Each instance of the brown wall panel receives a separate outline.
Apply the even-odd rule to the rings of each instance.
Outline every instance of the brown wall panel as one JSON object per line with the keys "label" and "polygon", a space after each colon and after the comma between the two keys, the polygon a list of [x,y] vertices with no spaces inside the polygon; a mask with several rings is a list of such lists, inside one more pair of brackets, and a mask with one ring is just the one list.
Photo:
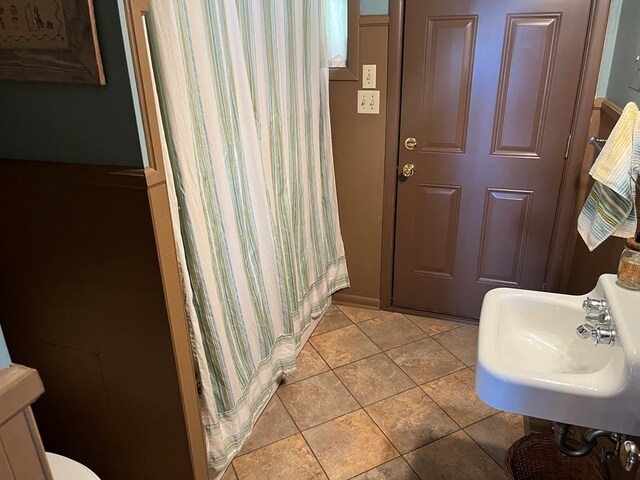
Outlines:
{"label": "brown wall panel", "polygon": [[478,280],[482,282],[496,283],[516,286],[520,285],[520,276],[524,260],[525,244],[531,213],[531,208],[533,192],[498,189],[488,189],[486,197],[480,249],[478,272]]}
{"label": "brown wall panel", "polygon": [[[97,167],[81,166],[38,165],[31,162],[13,163],[0,161],[1,190],[0,241],[0,319],[13,360],[39,370],[46,392],[34,405],[34,412],[46,449],[80,461],[96,472],[102,480],[169,480],[193,478],[183,410],[147,192],[143,176],[140,188],[124,185],[121,179],[131,177],[131,172],[99,173],[97,183],[84,173]],[[117,178],[112,184],[104,181],[104,175]]]}
{"label": "brown wall panel", "polygon": [[[461,187],[426,185],[421,185],[415,207],[416,215],[415,221],[417,226],[414,252],[422,256],[418,262],[419,268],[414,272],[452,278],[454,269]],[[430,245],[428,249],[420,247],[420,245]]]}
{"label": "brown wall panel", "polygon": [[540,152],[546,107],[549,97],[551,72],[559,28],[560,15],[530,15],[508,16],[507,29],[500,78],[492,152],[495,154],[517,156],[539,156]]}
{"label": "brown wall panel", "polygon": [[[570,257],[566,272],[566,285],[562,287],[563,292],[574,294],[584,294],[593,289],[600,275],[604,273],[616,273],[620,255],[624,247],[626,239],[615,237],[608,238],[592,252],[590,252],[576,231],[572,232],[574,247],[573,255]],[[621,111],[620,107],[603,99],[596,99],[593,109],[589,134],[604,139],[608,138],[616,123],[619,118]],[[585,154],[580,180],[580,187],[578,195],[574,222],[577,221],[577,217],[593,184],[593,180],[588,173],[598,154],[592,145],[588,145]]]}
{"label": "brown wall panel", "polygon": [[424,61],[427,88],[424,90],[431,93],[423,97],[423,123],[420,128],[420,151],[464,152],[465,148],[474,54],[477,16],[451,17],[429,18],[426,30],[427,40],[426,57]]}
{"label": "brown wall panel", "polygon": [[330,81],[330,102],[335,170],[340,220],[351,284],[351,288],[343,290],[333,297],[338,301],[359,303],[374,306],[379,305],[381,252],[382,204],[385,144],[387,68],[388,21],[386,17],[376,17],[373,23],[371,17],[361,17],[360,36],[360,64],[377,64],[377,88],[380,92],[380,115],[357,114],[357,90],[362,87],[359,81]]}

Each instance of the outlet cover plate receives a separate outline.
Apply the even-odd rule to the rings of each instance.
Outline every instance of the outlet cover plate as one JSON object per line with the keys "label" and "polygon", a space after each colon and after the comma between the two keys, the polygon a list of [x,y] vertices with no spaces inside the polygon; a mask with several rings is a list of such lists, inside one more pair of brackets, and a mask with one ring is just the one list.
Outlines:
{"label": "outlet cover plate", "polygon": [[358,90],[358,94],[357,113],[362,114],[379,114],[380,100],[380,91],[376,90]]}
{"label": "outlet cover plate", "polygon": [[376,89],[376,64],[370,65],[362,65],[362,89]]}

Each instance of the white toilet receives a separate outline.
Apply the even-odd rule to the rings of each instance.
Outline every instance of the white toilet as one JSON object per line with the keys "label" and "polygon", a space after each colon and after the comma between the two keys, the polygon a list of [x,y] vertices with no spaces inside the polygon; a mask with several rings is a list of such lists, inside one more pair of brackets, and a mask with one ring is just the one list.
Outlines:
{"label": "white toilet", "polygon": [[93,473],[90,469],[79,463],[66,457],[54,453],[46,452],[47,458],[54,480],[100,480],[98,476]]}

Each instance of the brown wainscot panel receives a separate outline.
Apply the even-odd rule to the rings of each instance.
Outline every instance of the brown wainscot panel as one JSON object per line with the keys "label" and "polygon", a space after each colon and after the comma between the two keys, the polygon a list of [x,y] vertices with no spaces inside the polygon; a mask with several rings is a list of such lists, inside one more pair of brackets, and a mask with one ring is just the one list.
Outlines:
{"label": "brown wainscot panel", "polygon": [[491,188],[487,189],[478,270],[478,281],[518,286],[520,282],[520,278],[524,259],[525,245],[530,218],[533,195],[533,191],[523,191]]}
{"label": "brown wainscot panel", "polygon": [[464,152],[468,125],[468,117],[477,24],[477,16],[430,17],[427,27],[427,43],[425,63],[426,88],[423,100],[423,123],[420,129],[422,141],[421,152]]}
{"label": "brown wainscot panel", "polygon": [[496,115],[494,129],[492,153],[498,155],[539,157],[542,143],[544,120],[549,98],[553,60],[555,55],[560,19],[560,14],[530,14],[528,15],[510,15],[507,20],[507,28],[501,68]]}
{"label": "brown wainscot panel", "polygon": [[[416,202],[416,234],[414,251],[420,253],[421,257],[417,263],[418,267],[414,273],[433,275],[452,278],[454,270],[457,232],[461,192],[461,186],[421,185]],[[430,248],[423,248],[418,246],[428,244]]]}

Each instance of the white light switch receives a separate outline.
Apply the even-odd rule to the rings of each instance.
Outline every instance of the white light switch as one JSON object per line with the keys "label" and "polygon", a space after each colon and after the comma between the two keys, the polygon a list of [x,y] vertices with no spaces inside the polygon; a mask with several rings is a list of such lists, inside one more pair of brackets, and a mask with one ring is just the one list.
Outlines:
{"label": "white light switch", "polygon": [[362,65],[362,89],[376,89],[376,65]]}
{"label": "white light switch", "polygon": [[358,90],[358,100],[357,113],[362,114],[379,114],[380,98],[380,91],[374,90]]}

